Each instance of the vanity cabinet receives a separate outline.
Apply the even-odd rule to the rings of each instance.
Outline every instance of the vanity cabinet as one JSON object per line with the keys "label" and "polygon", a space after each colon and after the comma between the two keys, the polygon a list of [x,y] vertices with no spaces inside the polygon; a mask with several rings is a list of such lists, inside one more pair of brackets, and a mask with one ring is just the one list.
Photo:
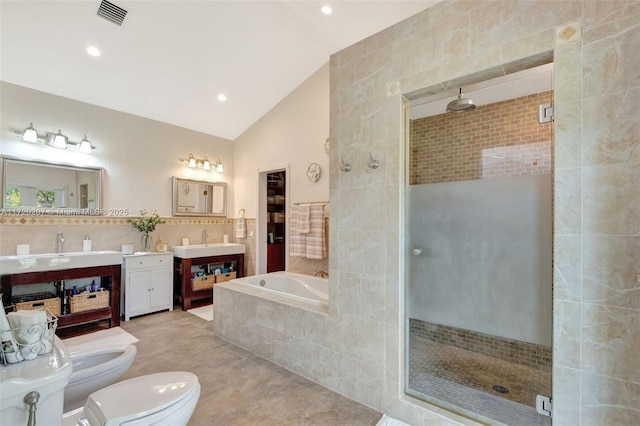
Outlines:
{"label": "vanity cabinet", "polygon": [[174,257],[174,293],[181,303],[182,310],[188,310],[192,308],[192,301],[197,300],[205,300],[203,299],[213,300],[213,289],[193,290],[192,285],[192,267],[196,266],[212,264],[229,263],[233,262],[235,265],[236,277],[241,278],[244,273],[244,253],[239,254],[235,254],[189,258]]}
{"label": "vanity cabinet", "polygon": [[122,274],[123,288],[121,300],[121,309],[127,322],[131,317],[164,310],[173,310],[173,282],[172,269],[173,257],[172,253],[146,253],[142,254],[124,256],[124,261]]}
{"label": "vanity cabinet", "polygon": [[120,294],[121,264],[113,265],[99,266],[57,270],[8,274],[1,277],[4,306],[10,306],[13,290],[17,286],[31,285],[64,280],[99,277],[100,287],[110,292],[109,306],[70,314],[58,315],[58,329],[97,321],[108,320],[110,327],[120,326]]}

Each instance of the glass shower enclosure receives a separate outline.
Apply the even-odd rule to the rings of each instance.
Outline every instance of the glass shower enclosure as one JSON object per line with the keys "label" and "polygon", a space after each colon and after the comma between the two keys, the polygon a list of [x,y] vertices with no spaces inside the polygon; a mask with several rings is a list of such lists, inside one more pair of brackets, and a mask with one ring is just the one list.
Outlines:
{"label": "glass shower enclosure", "polygon": [[456,114],[444,113],[410,120],[407,180],[405,190],[405,292],[406,362],[405,393],[490,424],[521,425],[549,425],[550,417],[536,408],[548,407],[551,394],[552,297],[552,169],[553,124],[537,122],[539,107],[552,101],[552,90],[480,106],[473,111]]}

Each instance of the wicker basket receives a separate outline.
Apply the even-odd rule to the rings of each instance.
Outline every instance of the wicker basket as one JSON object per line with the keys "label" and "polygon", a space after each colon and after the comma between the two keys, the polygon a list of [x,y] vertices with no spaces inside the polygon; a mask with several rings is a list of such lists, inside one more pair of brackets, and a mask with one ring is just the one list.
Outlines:
{"label": "wicker basket", "polygon": [[95,292],[72,295],[70,302],[70,312],[74,313],[97,309],[105,308],[109,307],[109,291],[98,291],[100,292]]}
{"label": "wicker basket", "polygon": [[215,275],[216,281],[216,283],[219,283],[231,280],[236,278],[236,274],[238,274],[234,271],[235,272],[231,272],[224,274]]}
{"label": "wicker basket", "polygon": [[38,310],[47,309],[53,314],[57,316],[61,314],[61,299],[57,297],[50,293],[51,298],[40,298],[36,300],[27,301],[21,302],[15,302],[15,311],[24,310]]}
{"label": "wicker basket", "polygon": [[192,279],[192,290],[195,291],[210,289],[212,289],[215,282],[215,276],[211,275],[208,275],[200,277],[196,277]]}

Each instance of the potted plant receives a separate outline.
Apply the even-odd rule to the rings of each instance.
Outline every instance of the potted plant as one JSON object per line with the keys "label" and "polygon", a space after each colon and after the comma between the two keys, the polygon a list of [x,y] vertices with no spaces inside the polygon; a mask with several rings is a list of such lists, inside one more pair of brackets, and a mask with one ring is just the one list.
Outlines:
{"label": "potted plant", "polygon": [[155,210],[154,210],[153,214],[149,215],[146,210],[140,210],[140,217],[129,219],[128,222],[132,224],[137,230],[143,233],[142,238],[142,244],[144,252],[150,252],[150,234],[155,231],[157,225],[165,223],[165,221],[161,219]]}

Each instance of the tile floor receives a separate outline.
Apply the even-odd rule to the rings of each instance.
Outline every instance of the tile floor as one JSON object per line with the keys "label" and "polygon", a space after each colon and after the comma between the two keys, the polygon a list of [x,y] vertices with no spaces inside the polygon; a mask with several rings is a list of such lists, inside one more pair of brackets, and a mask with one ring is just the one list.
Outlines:
{"label": "tile floor", "polygon": [[223,340],[213,335],[213,323],[177,309],[171,312],[162,312],[135,318],[119,325],[140,340],[137,344],[138,353],[132,366],[123,379],[159,371],[182,370],[191,371],[197,375],[202,386],[200,399],[190,422],[192,426],[261,425],[298,425],[343,426],[376,425],[383,414],[336,393]]}
{"label": "tile floor", "polygon": [[[410,333],[409,366],[409,387],[414,395],[420,397],[428,396],[433,400],[474,413],[506,424],[523,426],[550,425],[550,418],[537,414],[535,410],[536,394],[551,395],[551,375],[542,371],[496,358],[428,340]],[[493,391],[494,384],[507,388],[509,392],[505,394]]]}

